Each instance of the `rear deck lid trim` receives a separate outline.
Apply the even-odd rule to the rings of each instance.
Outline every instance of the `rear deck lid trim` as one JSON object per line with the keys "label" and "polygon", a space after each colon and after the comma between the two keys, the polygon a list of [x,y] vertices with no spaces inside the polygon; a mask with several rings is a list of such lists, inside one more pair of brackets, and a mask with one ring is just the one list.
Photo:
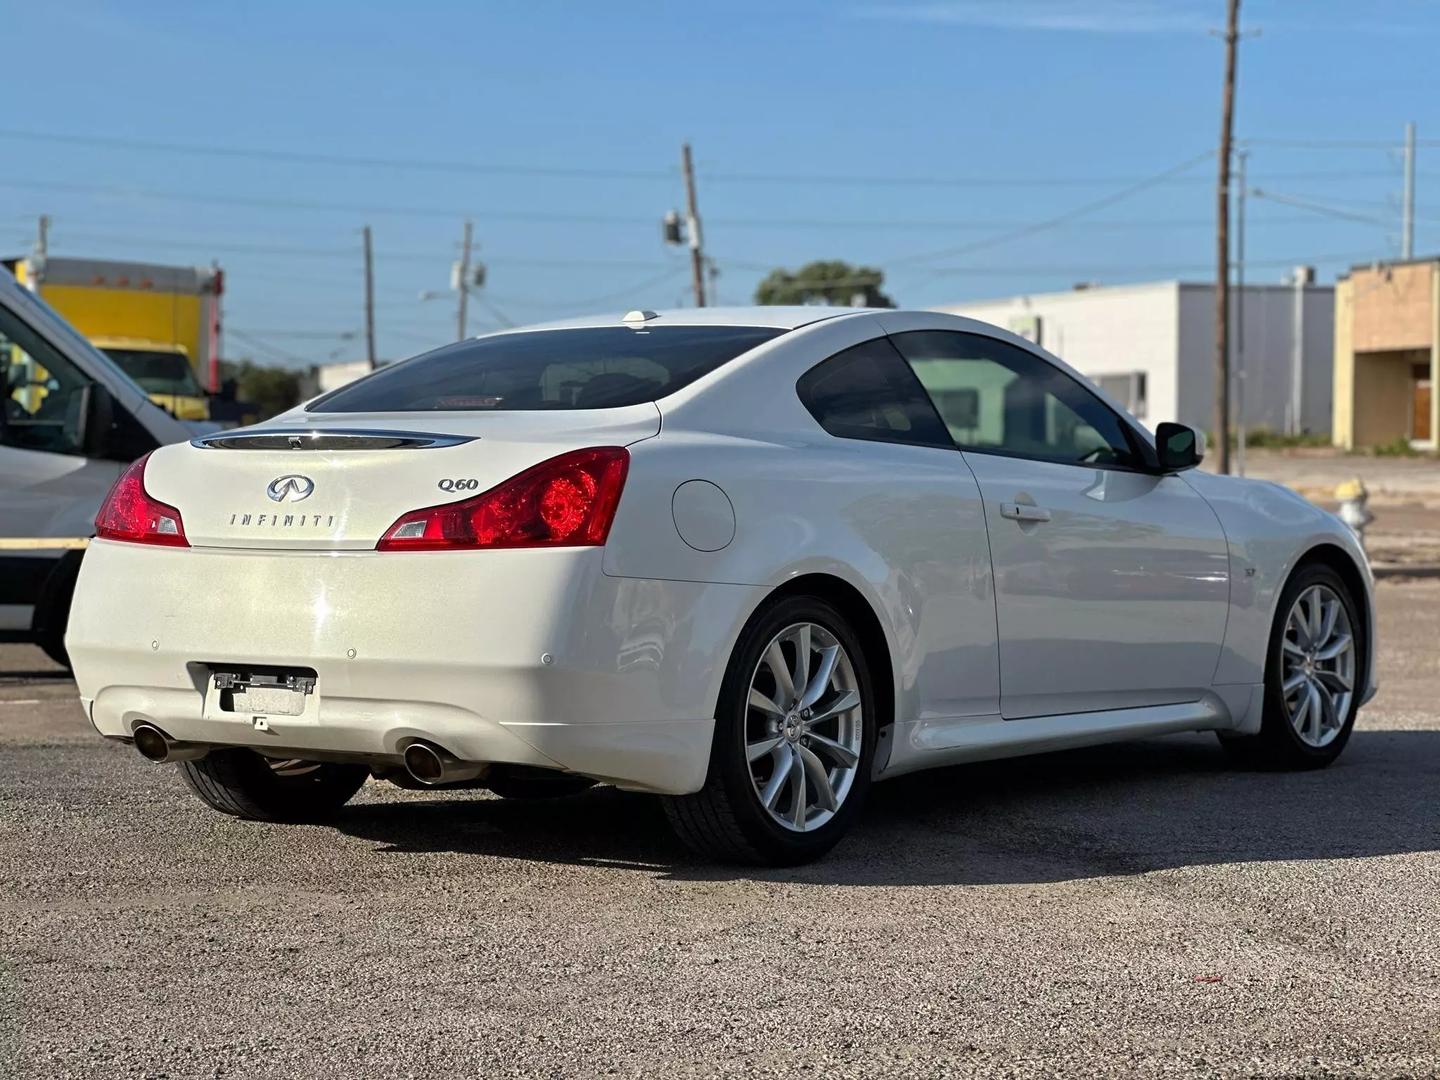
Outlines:
{"label": "rear deck lid trim", "polygon": [[192,439],[191,445],[203,449],[329,451],[403,449],[412,449],[456,446],[476,440],[479,436],[400,431],[332,429],[325,430],[284,428],[242,433],[221,432]]}

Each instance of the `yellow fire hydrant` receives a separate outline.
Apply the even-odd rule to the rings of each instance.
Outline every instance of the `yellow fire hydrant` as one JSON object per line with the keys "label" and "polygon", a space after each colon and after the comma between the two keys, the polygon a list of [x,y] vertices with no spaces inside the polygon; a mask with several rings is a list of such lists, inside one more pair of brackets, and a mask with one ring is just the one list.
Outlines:
{"label": "yellow fire hydrant", "polygon": [[1358,476],[1338,485],[1333,494],[1340,504],[1337,510],[1337,516],[1352,530],[1361,546],[1364,547],[1364,532],[1367,525],[1374,520],[1374,515],[1367,510],[1368,493],[1363,482]]}

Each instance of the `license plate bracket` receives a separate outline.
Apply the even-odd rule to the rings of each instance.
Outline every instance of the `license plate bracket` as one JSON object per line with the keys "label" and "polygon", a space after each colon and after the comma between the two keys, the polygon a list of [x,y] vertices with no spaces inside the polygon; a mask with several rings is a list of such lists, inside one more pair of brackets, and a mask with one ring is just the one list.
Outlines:
{"label": "license plate bracket", "polygon": [[318,679],[314,670],[295,668],[212,668],[212,678],[220,711],[255,716],[300,716],[305,712],[308,698],[314,693]]}

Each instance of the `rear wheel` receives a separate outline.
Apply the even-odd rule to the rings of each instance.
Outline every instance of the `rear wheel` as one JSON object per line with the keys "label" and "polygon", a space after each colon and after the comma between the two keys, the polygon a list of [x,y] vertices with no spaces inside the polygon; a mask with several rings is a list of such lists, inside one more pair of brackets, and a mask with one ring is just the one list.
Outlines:
{"label": "rear wheel", "polygon": [[820,857],[838,842],[855,821],[869,787],[875,741],[873,683],[857,636],[837,609],[818,598],[785,598],[760,613],[743,632],[729,664],[720,698],[706,786],[692,795],[665,798],[667,816],[681,840],[704,856],[730,861],[790,866]]}
{"label": "rear wheel", "polygon": [[333,815],[360,789],[370,772],[364,765],[269,759],[241,747],[211,751],[205,758],[178,763],[182,774],[192,793],[216,810],[245,819],[273,822],[305,822],[322,820]]}
{"label": "rear wheel", "polygon": [[1349,740],[1358,708],[1366,653],[1363,624],[1348,586],[1334,570],[1317,563],[1296,570],[1281,595],[1267,659],[1263,718],[1260,733],[1250,736],[1221,736],[1224,747],[1242,763],[1277,769],[1304,769],[1322,767],[1336,759]]}

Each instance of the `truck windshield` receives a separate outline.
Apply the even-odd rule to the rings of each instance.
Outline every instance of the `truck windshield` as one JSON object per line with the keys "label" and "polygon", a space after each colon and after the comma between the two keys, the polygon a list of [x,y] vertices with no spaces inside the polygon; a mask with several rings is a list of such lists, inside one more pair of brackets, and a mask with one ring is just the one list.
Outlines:
{"label": "truck windshield", "polygon": [[179,352],[158,350],[107,348],[105,352],[128,375],[148,393],[155,394],[196,397],[205,395],[196,380],[187,356]]}
{"label": "truck windshield", "polygon": [[505,333],[456,343],[387,368],[316,400],[307,407],[311,412],[517,411],[615,408],[649,402],[665,396],[781,333],[775,328],[707,325],[630,328],[622,326],[573,328]]}

